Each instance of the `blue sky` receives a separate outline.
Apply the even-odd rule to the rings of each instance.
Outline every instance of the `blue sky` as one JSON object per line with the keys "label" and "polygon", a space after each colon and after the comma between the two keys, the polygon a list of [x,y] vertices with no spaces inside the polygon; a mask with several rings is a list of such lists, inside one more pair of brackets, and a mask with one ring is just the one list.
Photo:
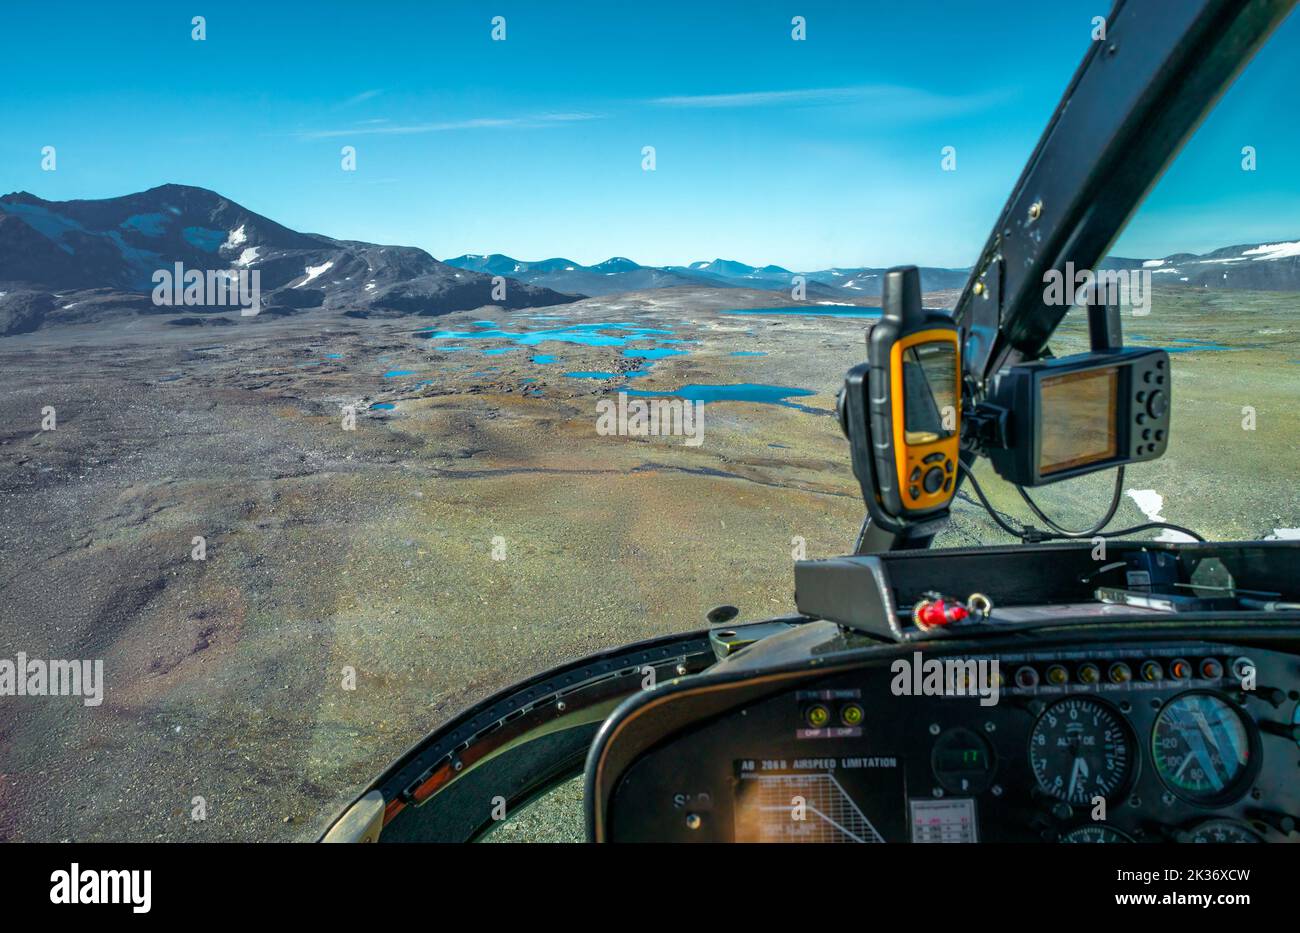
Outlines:
{"label": "blue sky", "polygon": [[[800,269],[903,263],[961,266],[971,263],[1090,38],[1091,18],[1106,9],[1098,0],[1023,3],[1018,10],[976,2],[590,3],[204,3],[6,3],[0,13],[5,42],[0,187],[54,199],[111,197],[169,182],[206,186],[291,227],[346,238],[421,246],[441,259],[466,252],[502,252],[527,260],[560,255],[586,264],[621,254],[652,265],[723,257]],[[1114,250],[1143,257],[1300,235],[1300,120],[1294,119],[1293,94],[1300,85],[1300,20],[1294,15],[1206,122]],[[1258,171],[1240,171],[1241,146],[1257,147]],[[58,171],[40,171],[40,151],[56,145]],[[192,41],[190,17],[206,15],[207,41]],[[957,147],[957,171],[941,171],[942,147]],[[506,16],[507,41],[489,38],[494,15]],[[357,171],[339,168],[344,145],[357,148]],[[807,41],[790,40],[793,15],[807,20]],[[656,147],[656,172],[642,172],[642,146]]]}

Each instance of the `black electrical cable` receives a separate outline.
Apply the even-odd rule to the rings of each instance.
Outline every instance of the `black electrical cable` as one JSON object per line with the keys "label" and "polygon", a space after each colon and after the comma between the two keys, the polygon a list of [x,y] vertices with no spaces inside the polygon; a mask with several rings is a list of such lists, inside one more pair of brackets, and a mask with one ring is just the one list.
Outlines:
{"label": "black electrical cable", "polygon": [[[1200,542],[1206,542],[1205,538],[1193,530],[1171,523],[1160,521],[1154,521],[1111,531],[1101,531],[1104,523],[1086,535],[1037,530],[1029,526],[1019,530],[1004,521],[988,500],[973,472],[967,465],[959,460],[958,465],[960,470],[965,473],[985,510],[1002,529],[1022,541],[1031,542],[1068,539],[1076,537],[1097,537],[1110,538],[1154,528],[1160,528],[1172,530],[1185,534]],[[1107,523],[1112,518],[1118,502],[1118,495],[1106,517]]]}
{"label": "black electrical cable", "polygon": [[1078,531],[1068,529],[1058,524],[1045,514],[1029,495],[1023,486],[1016,483],[1015,487],[1020,495],[1036,516],[1055,532],[1065,538],[1091,538],[1107,526],[1113,518],[1121,502],[1125,467],[1121,464],[1116,470],[1116,476],[1112,498],[1107,511],[1103,518],[1089,529]]}
{"label": "black electrical cable", "polygon": [[1098,532],[1097,537],[1116,537],[1122,535],[1155,528],[1167,529],[1179,532],[1188,536],[1201,543],[1206,543],[1207,539],[1195,531],[1184,526],[1162,521],[1153,521],[1121,529],[1105,532]]}
{"label": "black electrical cable", "polygon": [[1024,530],[1017,530],[1002,519],[1000,515],[988,500],[973,473],[959,458],[958,466],[961,471],[965,473],[985,510],[1002,529],[1020,540],[1029,539]]}
{"label": "black electrical cable", "polygon": [[861,554],[863,545],[871,520],[870,513],[863,520],[854,545],[853,554]]}

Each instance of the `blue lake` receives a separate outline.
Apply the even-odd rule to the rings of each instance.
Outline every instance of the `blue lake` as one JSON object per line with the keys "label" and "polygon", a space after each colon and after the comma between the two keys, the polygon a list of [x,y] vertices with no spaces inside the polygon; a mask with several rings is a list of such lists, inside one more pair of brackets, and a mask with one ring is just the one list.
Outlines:
{"label": "blue lake", "polygon": [[[549,341],[594,347],[626,347],[630,342],[663,335],[672,335],[670,330],[651,328],[625,322],[579,324],[528,331],[508,331],[494,327],[475,331],[450,331],[432,330],[418,331],[415,335],[432,340],[450,339],[457,340],[507,340],[522,346],[536,346]],[[607,331],[620,331],[624,333],[603,333]]]}
{"label": "blue lake", "polygon": [[1163,348],[1168,352],[1225,351],[1237,349],[1208,339],[1192,338],[1179,338],[1172,341],[1178,346],[1170,346]]}
{"label": "blue lake", "polygon": [[601,371],[573,371],[564,373],[565,377],[585,379],[611,379],[618,378],[619,374],[611,372]]}
{"label": "blue lake", "polygon": [[552,364],[558,361],[558,357],[552,355],[540,354],[532,356],[532,362],[539,364]]}
{"label": "blue lake", "polygon": [[396,406],[394,403],[375,403],[370,406],[371,409],[376,410],[394,410]]}
{"label": "blue lake", "polygon": [[811,305],[768,308],[744,309],[726,309],[718,313],[736,315],[779,315],[824,316],[858,318],[870,318],[879,317],[881,312],[880,308],[849,305]]}
{"label": "blue lake", "polygon": [[757,357],[766,356],[768,352],[762,351],[733,351],[730,355],[734,357]]}
{"label": "blue lake", "polygon": [[394,378],[414,375],[416,373],[410,370],[391,370],[384,373],[382,378]]}
{"label": "blue lake", "polygon": [[329,353],[324,355],[326,359],[342,359],[344,355],[337,353]]}
{"label": "blue lake", "polygon": [[786,401],[790,398],[816,395],[812,390],[774,385],[742,383],[738,384],[710,385],[695,384],[685,385],[674,391],[626,390],[628,395],[641,397],[668,396],[707,403],[729,401],[738,401],[780,405],[807,411],[817,411]]}
{"label": "blue lake", "polygon": [[[1160,347],[1168,353],[1182,353],[1206,351],[1213,352],[1237,350],[1242,348],[1227,346],[1204,338],[1174,338],[1173,345]],[[1151,338],[1135,333],[1125,335],[1130,339],[1140,341],[1147,341]]]}

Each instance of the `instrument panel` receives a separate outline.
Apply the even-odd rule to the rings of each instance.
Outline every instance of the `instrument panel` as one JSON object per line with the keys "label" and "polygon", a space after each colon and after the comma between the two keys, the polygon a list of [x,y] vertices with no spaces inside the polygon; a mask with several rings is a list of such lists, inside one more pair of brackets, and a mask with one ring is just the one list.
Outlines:
{"label": "instrument panel", "polygon": [[[1097,648],[947,655],[937,649],[900,653],[841,672],[798,672],[681,689],[677,697],[643,705],[660,723],[676,723],[618,772],[597,823],[597,837],[614,840],[784,842],[1300,842],[1300,703],[1300,658],[1277,651],[1186,641]],[[653,730],[632,713],[625,725]]]}

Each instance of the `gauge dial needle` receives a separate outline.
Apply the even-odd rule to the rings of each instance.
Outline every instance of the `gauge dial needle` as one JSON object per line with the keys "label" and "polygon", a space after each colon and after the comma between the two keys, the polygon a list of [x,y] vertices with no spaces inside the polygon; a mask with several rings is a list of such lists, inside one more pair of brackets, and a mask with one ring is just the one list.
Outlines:
{"label": "gauge dial needle", "polygon": [[1193,712],[1193,718],[1205,741],[1205,746],[1197,756],[1203,760],[1204,768],[1208,774],[1215,776],[1219,774],[1220,770],[1215,763],[1215,755],[1220,751],[1219,742],[1204,714],[1199,712]]}
{"label": "gauge dial needle", "polygon": [[1084,757],[1076,757],[1073,765],[1067,797],[1074,798],[1076,785],[1080,777],[1087,778],[1087,766]]}
{"label": "gauge dial needle", "polygon": [[1205,738],[1210,749],[1218,749],[1218,741],[1204,714],[1195,711],[1193,717],[1199,730]]}

